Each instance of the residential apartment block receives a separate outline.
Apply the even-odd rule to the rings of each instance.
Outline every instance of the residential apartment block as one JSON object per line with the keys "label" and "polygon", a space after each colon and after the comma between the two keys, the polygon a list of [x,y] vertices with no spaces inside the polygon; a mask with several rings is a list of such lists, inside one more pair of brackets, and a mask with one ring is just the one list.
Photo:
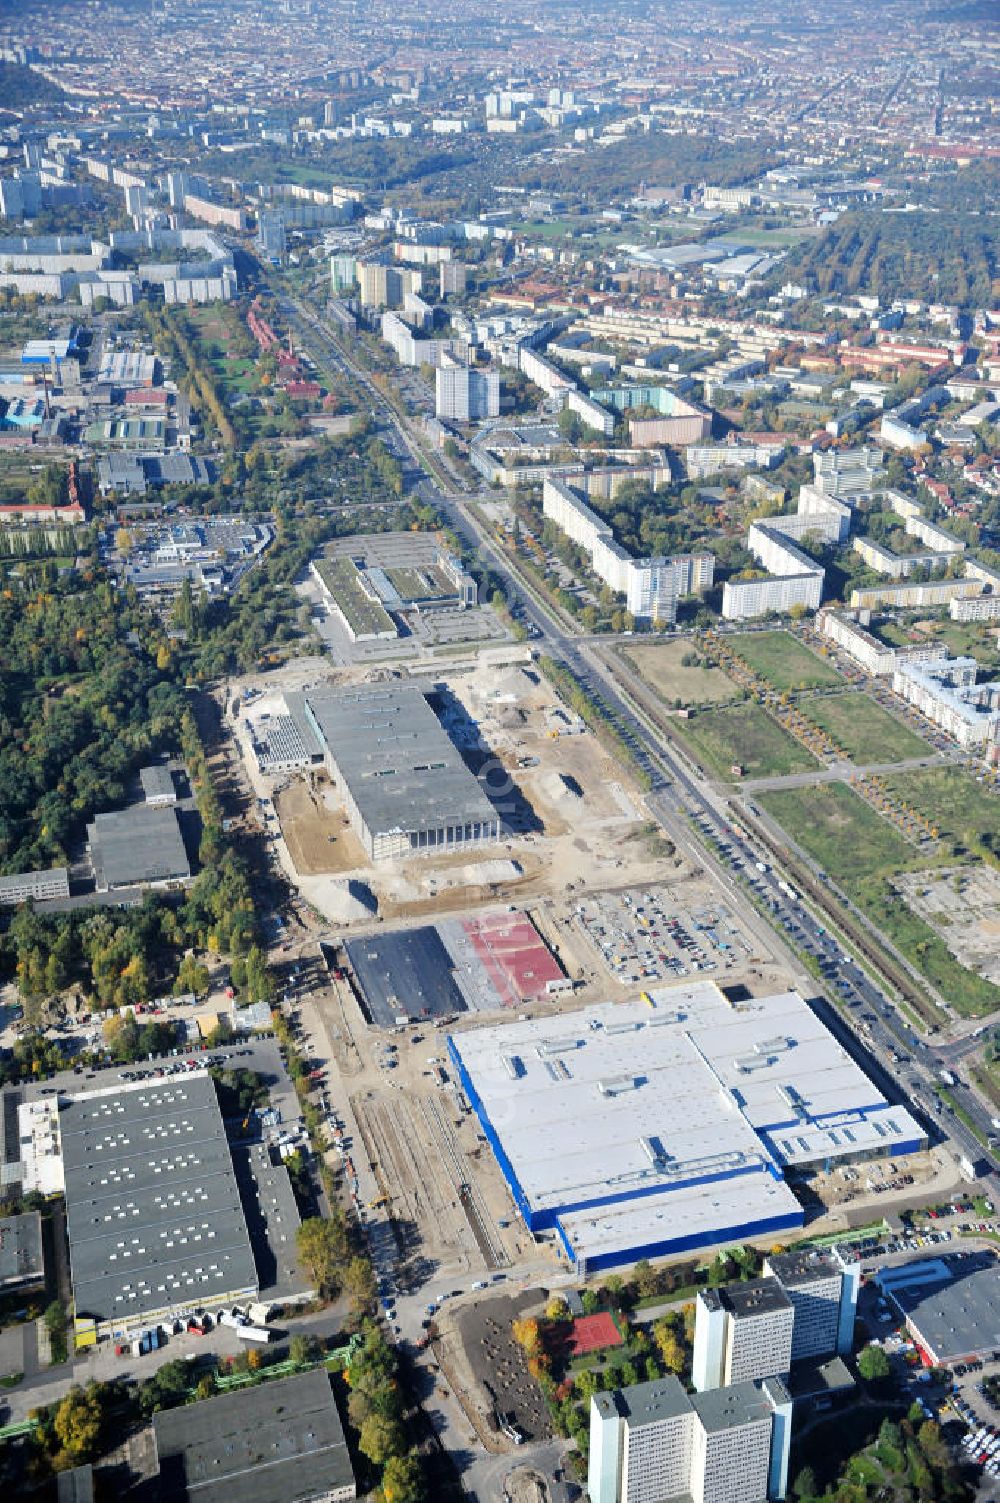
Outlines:
{"label": "residential apartment block", "polygon": [[661,558],[634,559],[614,538],[612,530],[568,483],[546,475],[543,486],[543,514],[591,556],[593,570],[612,590],[625,595],[627,608],[637,619],[673,623],[676,619],[678,602],[684,595],[702,592],[712,587],[715,559],[708,553]]}
{"label": "residential apartment block", "polygon": [[755,1281],[700,1291],[696,1304],[696,1323],[693,1360],[693,1383],[700,1393],[730,1385],[771,1376],[786,1376],[791,1368],[794,1310],[791,1301],[776,1278],[764,1278]]}
{"label": "residential apartment block", "polygon": [[[819,612],[817,624],[821,633],[850,655],[859,666],[874,676],[886,676],[893,673],[898,665],[904,661],[927,662],[947,656],[947,649],[943,644],[930,642],[897,647],[886,644],[865,626],[862,621],[846,611],[829,608]],[[952,609],[957,604],[980,604],[976,600],[969,602],[952,602]],[[1000,607],[1000,596],[996,603]]]}
{"label": "residential apartment block", "polygon": [[435,370],[435,413],[439,419],[467,422],[498,417],[500,410],[500,376],[496,370],[479,371],[464,365],[456,364],[448,359]]}
{"label": "residential apartment block", "polygon": [[796,1250],[768,1255],[763,1266],[764,1276],[772,1276],[779,1282],[792,1305],[794,1316],[791,1352],[792,1363],[828,1357],[835,1353],[842,1356],[851,1353],[861,1271],[857,1263],[844,1261],[836,1251]]}
{"label": "residential apartment block", "polygon": [[769,572],[770,578],[726,581],[723,592],[722,614],[725,619],[738,620],[771,613],[785,613],[796,607],[815,611],[820,605],[825,574],[823,568],[789,541],[783,533],[768,524],[753,523],[748,534],[747,547]]}
{"label": "residential apartment block", "polygon": [[978,665],[974,658],[960,657],[925,663],[901,663],[893,675],[893,690],[964,747],[985,746],[1000,740],[1000,680],[976,684]]}
{"label": "residential apartment block", "polygon": [[753,1503],[783,1498],[786,1492],[792,1404],[787,1390],[778,1378],[745,1383],[689,1397],[675,1377],[595,1395],[591,1402],[588,1490],[591,1503],[668,1503],[672,1500],[689,1499],[694,1503]]}
{"label": "residential apartment block", "polygon": [[694,1388],[701,1393],[771,1377],[787,1378],[793,1363],[830,1358],[852,1351],[859,1282],[858,1265],[846,1262],[835,1252],[794,1252],[771,1255],[765,1262],[763,1278],[701,1291],[697,1298],[692,1373]]}

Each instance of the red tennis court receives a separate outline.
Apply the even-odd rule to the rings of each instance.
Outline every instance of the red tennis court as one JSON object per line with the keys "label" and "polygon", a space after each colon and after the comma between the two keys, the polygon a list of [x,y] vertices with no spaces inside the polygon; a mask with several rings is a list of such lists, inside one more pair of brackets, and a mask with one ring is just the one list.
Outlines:
{"label": "red tennis court", "polygon": [[623,1338],[610,1313],[604,1312],[592,1315],[580,1317],[574,1320],[569,1346],[569,1354],[571,1358],[622,1345]]}

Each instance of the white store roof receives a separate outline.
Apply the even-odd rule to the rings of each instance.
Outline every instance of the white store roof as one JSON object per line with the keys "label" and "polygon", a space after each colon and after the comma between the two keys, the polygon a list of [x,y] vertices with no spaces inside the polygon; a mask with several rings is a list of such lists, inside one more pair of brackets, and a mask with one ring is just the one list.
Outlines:
{"label": "white store roof", "polygon": [[[707,1184],[743,1220],[774,1211],[773,1199],[794,1201],[780,1182],[781,1168],[911,1148],[924,1140],[924,1132],[904,1108],[890,1104],[795,991],[734,1003],[712,982],[653,990],[648,1000],[599,1006],[556,1018],[494,1026],[453,1036],[452,1043],[534,1213],[556,1210],[567,1227],[576,1211],[593,1221],[595,1201],[664,1191],[673,1210],[699,1217],[684,1187]],[[604,1206],[597,1219],[619,1221],[628,1209]],[[648,1216],[641,1199],[631,1201],[635,1215]]]}

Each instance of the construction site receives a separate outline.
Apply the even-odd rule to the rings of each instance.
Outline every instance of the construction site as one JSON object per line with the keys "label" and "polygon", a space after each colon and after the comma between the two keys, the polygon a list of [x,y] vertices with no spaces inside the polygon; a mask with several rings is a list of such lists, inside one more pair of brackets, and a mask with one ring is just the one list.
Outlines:
{"label": "construction site", "polygon": [[[373,681],[356,669],[276,689],[273,674],[264,693],[247,684],[237,686],[232,728],[278,861],[303,897],[330,921],[345,925],[370,921],[373,913],[387,920],[458,911],[484,901],[533,901],[588,887],[643,883],[683,869],[681,857],[665,855],[639,796],[623,784],[621,769],[602,749],[590,731],[564,705],[530,661],[499,664],[488,657],[435,675],[376,674]],[[498,836],[413,844],[395,838],[399,853],[373,858],[351,806],[358,796],[331,767],[318,736],[310,740],[309,707],[318,695],[369,692],[400,699],[417,692],[433,709],[449,746],[483,794],[497,823]],[[442,784],[435,768],[443,755],[431,752],[424,757],[425,770],[407,770],[416,812]],[[491,816],[475,815],[485,827]]]}
{"label": "construction site", "polygon": [[[635,1001],[641,994],[714,982],[733,994],[764,998],[789,986],[787,960],[738,891],[665,840],[637,792],[522,650],[522,660],[464,662],[430,675],[347,668],[335,674],[317,660],[230,687],[229,718],[275,865],[283,869],[312,914],[321,951],[302,1011],[348,1185],[374,1246],[387,1247],[401,1292],[434,1289],[433,1319],[444,1330],[437,1302],[451,1293],[524,1279],[543,1283],[569,1272],[565,1249],[547,1228],[530,1229],[456,1064],[482,1029],[506,1020],[519,1026],[558,1026],[585,1009]],[[498,817],[498,836],[383,855],[367,850],[352,792],[323,745],[323,718],[361,694],[365,714],[386,711],[393,726],[414,695],[432,712],[442,751],[414,753],[401,775],[419,774],[414,757],[460,768]],[[810,1227],[844,1228],[884,1201],[902,1170],[845,1166],[801,1176]],[[935,1179],[937,1168],[917,1150],[905,1155],[913,1189]],[[511,1409],[517,1408],[518,1367],[511,1359]],[[369,765],[390,766],[384,744]],[[365,777],[364,756],[352,776]],[[491,1407],[483,1389],[479,1413]]]}

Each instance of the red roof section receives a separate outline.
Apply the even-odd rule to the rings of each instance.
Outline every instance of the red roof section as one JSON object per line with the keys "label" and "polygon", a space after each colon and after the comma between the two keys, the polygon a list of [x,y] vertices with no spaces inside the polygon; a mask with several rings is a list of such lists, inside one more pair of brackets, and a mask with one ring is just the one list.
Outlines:
{"label": "red roof section", "polygon": [[166,407],[168,403],[168,392],[163,388],[139,388],[125,392],[125,405],[156,406]]}
{"label": "red roof section", "polygon": [[564,972],[549,950],[529,917],[523,913],[482,915],[462,921],[462,927],[504,1004],[510,1007],[546,994],[548,982],[562,980]]}

